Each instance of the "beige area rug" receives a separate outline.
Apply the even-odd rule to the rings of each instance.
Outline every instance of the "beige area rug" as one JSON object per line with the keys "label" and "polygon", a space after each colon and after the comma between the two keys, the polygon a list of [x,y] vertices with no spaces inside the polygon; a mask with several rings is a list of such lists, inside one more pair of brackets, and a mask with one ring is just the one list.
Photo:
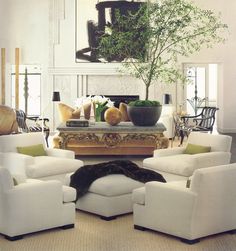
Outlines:
{"label": "beige area rug", "polygon": [[173,251],[236,251],[236,235],[227,234],[221,234],[210,237],[203,238],[200,242],[194,245],[188,245],[183,243],[177,238],[153,231],[144,231],[134,230],[133,227],[132,214],[126,215],[118,218],[112,221],[103,221],[97,216],[83,212],[77,210],[76,215],[76,224],[74,229],[63,230],[61,229],[55,229],[27,235],[21,240],[13,242],[6,241],[3,236],[0,236],[0,251]]}

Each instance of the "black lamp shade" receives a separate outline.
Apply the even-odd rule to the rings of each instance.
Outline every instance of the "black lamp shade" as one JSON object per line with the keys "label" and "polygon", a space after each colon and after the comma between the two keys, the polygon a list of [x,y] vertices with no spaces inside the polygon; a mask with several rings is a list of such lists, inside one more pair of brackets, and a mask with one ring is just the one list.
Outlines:
{"label": "black lamp shade", "polygon": [[163,104],[166,104],[164,105],[168,104],[172,104],[172,99],[171,94],[163,94]]}
{"label": "black lamp shade", "polygon": [[57,102],[60,101],[60,92],[54,91],[56,92],[53,92],[52,100],[53,102]]}

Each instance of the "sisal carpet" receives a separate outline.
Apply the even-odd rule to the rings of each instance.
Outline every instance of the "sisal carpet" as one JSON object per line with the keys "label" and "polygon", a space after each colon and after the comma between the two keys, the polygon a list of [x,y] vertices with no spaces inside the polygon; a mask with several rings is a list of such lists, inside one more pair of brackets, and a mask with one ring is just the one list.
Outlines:
{"label": "sisal carpet", "polygon": [[152,231],[141,231],[133,229],[132,214],[126,215],[109,222],[101,220],[99,217],[79,211],[76,212],[76,224],[74,229],[63,230],[61,229],[55,229],[27,235],[21,240],[13,242],[9,242],[0,235],[0,251],[173,251],[236,251],[236,235],[227,234],[227,233],[204,238],[198,243],[194,245],[188,245],[183,243],[177,238],[156,232]]}
{"label": "sisal carpet", "polygon": [[[236,234],[233,235],[225,233],[203,238],[200,242],[194,245],[188,245],[183,243],[177,238],[153,231],[142,231],[134,230],[133,227],[132,214],[126,215],[109,222],[104,221],[94,215],[79,211],[76,211],[76,224],[74,229],[65,230],[59,229],[55,229],[41,232],[25,236],[23,239],[15,242],[10,242],[4,239],[4,237],[0,235],[0,251],[236,251]],[[85,163],[88,164],[96,163],[109,160],[113,158],[91,158],[85,159]],[[231,151],[233,156],[236,156],[236,134],[233,134],[233,143]],[[134,158],[133,161],[141,166],[142,166],[142,158]],[[179,142],[176,140],[173,145],[176,146]]]}

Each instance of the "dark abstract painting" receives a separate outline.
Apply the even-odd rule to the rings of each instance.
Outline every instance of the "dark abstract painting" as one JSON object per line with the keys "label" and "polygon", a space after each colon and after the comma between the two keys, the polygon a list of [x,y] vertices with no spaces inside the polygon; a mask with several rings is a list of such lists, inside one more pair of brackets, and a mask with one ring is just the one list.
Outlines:
{"label": "dark abstract painting", "polygon": [[[104,35],[106,28],[110,26],[115,25],[116,21],[116,14],[117,10],[121,15],[127,15],[130,11],[134,12],[138,10],[143,2],[127,1],[121,0],[113,1],[83,0],[76,0],[76,62],[107,62],[105,59],[99,56],[98,50],[100,38]],[[115,54],[111,61],[121,62],[124,58],[118,58]]]}

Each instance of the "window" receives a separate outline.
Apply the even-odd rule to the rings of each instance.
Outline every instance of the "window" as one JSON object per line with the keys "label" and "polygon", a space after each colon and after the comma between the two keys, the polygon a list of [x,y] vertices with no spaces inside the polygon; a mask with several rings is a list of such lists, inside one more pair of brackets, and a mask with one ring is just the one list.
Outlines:
{"label": "window", "polygon": [[217,100],[217,70],[218,72],[217,64],[186,64],[184,68],[185,68],[185,73],[190,82],[190,83],[186,85],[185,90],[185,97],[187,101],[186,104],[186,109],[188,114],[197,114],[199,109],[204,106],[216,106]]}
{"label": "window", "polygon": [[[23,110],[28,116],[39,116],[41,113],[40,109],[41,103],[40,105],[41,95],[41,70],[39,66],[31,65],[20,65],[19,72],[19,109]],[[15,98],[16,100],[15,93],[15,66],[13,66],[12,69],[11,79],[12,85],[12,107],[15,107]]]}

